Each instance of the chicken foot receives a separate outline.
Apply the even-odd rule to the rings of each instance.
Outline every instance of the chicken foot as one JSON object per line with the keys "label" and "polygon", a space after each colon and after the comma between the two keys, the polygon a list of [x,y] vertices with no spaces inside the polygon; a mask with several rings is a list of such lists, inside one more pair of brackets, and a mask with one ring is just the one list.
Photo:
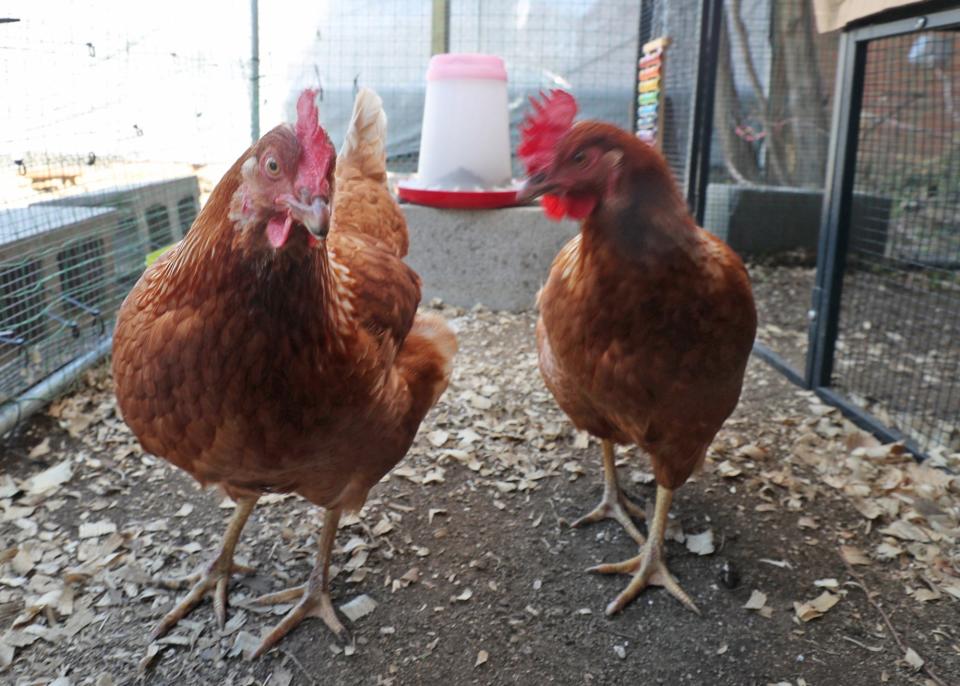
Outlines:
{"label": "chicken foot", "polygon": [[323,527],[318,558],[306,584],[279,592],[264,595],[252,600],[249,604],[264,605],[271,605],[283,603],[299,598],[299,601],[275,627],[263,639],[253,656],[255,658],[266,652],[288,633],[305,619],[315,617],[322,619],[339,640],[346,634],[346,629],[337,617],[329,593],[329,566],[341,512],[340,508],[326,511]]}
{"label": "chicken foot", "polygon": [[636,598],[643,589],[650,585],[663,587],[686,607],[699,615],[700,611],[692,600],[680,586],[667,567],[664,558],[663,545],[668,513],[672,502],[673,490],[658,485],[654,516],[649,531],[649,539],[642,547],[638,556],[619,563],[603,564],[591,568],[586,571],[604,574],[633,574],[633,578],[627,586],[606,608],[606,615],[615,614]]}
{"label": "chicken foot", "polygon": [[168,588],[178,588],[193,584],[187,596],[162,618],[152,633],[152,640],[163,636],[200,603],[203,598],[211,589],[215,589],[213,601],[215,614],[220,627],[225,626],[227,590],[231,573],[253,573],[251,568],[234,563],[233,558],[236,545],[245,524],[253,510],[258,499],[255,495],[238,499],[234,513],[225,532],[219,554],[205,569],[181,579],[162,581],[162,585]]}
{"label": "chicken foot", "polygon": [[644,545],[645,539],[636,526],[630,515],[643,519],[645,515],[644,510],[625,496],[619,485],[615,462],[614,447],[611,441],[603,440],[604,492],[600,504],[590,512],[574,522],[571,526],[578,527],[584,524],[598,522],[604,519],[613,519],[619,522],[626,532],[640,545]]}

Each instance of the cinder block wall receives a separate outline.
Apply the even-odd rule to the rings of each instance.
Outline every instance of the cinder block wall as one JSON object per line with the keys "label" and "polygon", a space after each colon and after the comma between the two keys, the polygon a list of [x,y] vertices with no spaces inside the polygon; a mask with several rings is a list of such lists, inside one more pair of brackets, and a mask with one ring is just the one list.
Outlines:
{"label": "cinder block wall", "polygon": [[410,235],[410,249],[407,261],[420,275],[423,285],[423,302],[439,297],[448,304],[469,308],[479,303],[492,309],[518,311],[534,308],[535,295],[547,277],[553,259],[565,243],[578,232],[578,224],[570,221],[556,222],[547,219],[539,207],[521,207],[493,210],[443,210],[408,204],[402,206],[407,219]]}

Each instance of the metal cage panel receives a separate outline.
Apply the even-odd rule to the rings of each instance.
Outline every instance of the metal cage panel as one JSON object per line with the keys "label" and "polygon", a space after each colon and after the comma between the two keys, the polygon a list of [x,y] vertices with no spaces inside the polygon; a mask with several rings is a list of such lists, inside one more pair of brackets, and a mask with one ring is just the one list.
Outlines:
{"label": "metal cage panel", "polygon": [[[960,114],[953,98],[960,85],[960,9],[858,28],[844,35],[837,87],[841,96],[835,110],[829,190],[825,201],[815,301],[816,315],[807,377],[811,386],[858,422],[889,439],[905,439],[917,452],[960,451],[960,154]],[[870,198],[860,213],[855,210],[857,196]]]}

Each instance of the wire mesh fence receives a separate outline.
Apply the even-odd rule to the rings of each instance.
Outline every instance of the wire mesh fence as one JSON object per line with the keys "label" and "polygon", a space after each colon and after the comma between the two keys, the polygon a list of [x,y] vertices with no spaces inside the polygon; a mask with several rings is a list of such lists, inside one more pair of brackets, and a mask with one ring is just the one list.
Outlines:
{"label": "wire mesh fence", "polygon": [[833,366],[833,386],[890,428],[908,436],[924,451],[960,451],[960,178],[960,106],[954,95],[960,87],[960,39],[956,32],[927,31],[875,40],[866,45],[865,68],[854,174],[854,191],[863,209],[851,217],[849,244],[840,297],[839,333]]}
{"label": "wire mesh fence", "polygon": [[[289,8],[260,3],[258,60],[251,51],[252,19],[248,6],[222,0],[141,5],[110,0],[40,4],[20,0],[3,4],[0,28],[0,69],[7,94],[0,106],[0,319],[0,405],[88,350],[110,332],[116,309],[144,267],[146,257],[183,237],[219,176],[249,143],[251,129],[266,129],[291,118],[296,95],[307,85],[321,89],[321,116],[336,145],[343,139],[358,86],[372,86],[382,95],[390,121],[387,164],[394,173],[416,170],[427,62],[436,50],[491,52],[507,62],[513,132],[526,110],[526,98],[543,88],[564,87],[576,93],[584,115],[630,127],[641,7],[637,1],[422,0],[330,1],[299,7],[293,23]],[[255,105],[250,101],[255,81],[258,94]]]}
{"label": "wire mesh fence", "polygon": [[[249,50],[249,23],[215,7],[189,7],[189,23],[172,8],[109,3],[64,2],[46,6],[14,1],[1,8],[6,21],[0,24],[0,67],[6,96],[0,106],[0,277],[0,404],[8,402],[68,363],[97,348],[110,333],[116,309],[144,267],[146,254],[180,239],[195,218],[201,202],[201,177],[207,192],[219,166],[243,149],[250,128],[247,120],[232,113],[246,111],[248,70],[240,55]],[[235,46],[225,35],[232,31],[243,39]],[[216,24],[225,34],[209,31]]]}
{"label": "wire mesh fence", "polygon": [[717,55],[711,164],[703,225],[729,243],[737,251],[751,258],[751,271],[761,310],[758,340],[778,355],[799,374],[803,373],[807,352],[810,299],[814,284],[817,242],[829,144],[833,81],[836,66],[838,34],[817,34],[811,0],[724,0]]}
{"label": "wire mesh fence", "polygon": [[[677,181],[685,190],[690,177],[693,158],[691,150],[698,71],[701,55],[701,27],[704,3],[700,0],[648,0],[641,3],[640,32],[639,47],[659,39],[665,39],[666,44],[663,50],[660,88],[663,94],[658,115],[661,131],[657,132],[657,141]],[[641,112],[646,105],[642,91],[638,96],[637,107]]]}
{"label": "wire mesh fence", "polygon": [[[391,0],[384,2],[331,2],[300,57],[264,48],[261,87],[268,90],[271,78],[292,92],[290,86],[319,84],[323,91],[322,116],[335,141],[346,131],[357,86],[370,86],[379,91],[391,121],[387,153],[389,169],[396,172],[416,171],[425,91],[424,76],[432,51],[493,53],[502,57],[508,66],[512,144],[516,145],[517,127],[527,108],[527,97],[543,89],[559,87],[574,91],[585,116],[606,119],[627,128],[629,123],[638,35],[640,3],[633,1],[566,0],[562,2],[514,0],[449,0],[438,2],[419,0]],[[289,91],[280,97],[290,100]]]}
{"label": "wire mesh fence", "polygon": [[[8,95],[0,104],[0,393],[0,406],[108,337],[118,305],[144,268],[146,258],[184,236],[216,180],[250,141],[251,131],[291,119],[296,94],[307,85],[321,88],[321,117],[337,145],[345,134],[357,88],[370,85],[382,95],[390,120],[388,166],[397,174],[416,171],[428,58],[438,50],[500,54],[508,64],[511,126],[514,137],[529,95],[556,86],[575,92],[582,114],[635,130],[639,115],[638,64],[643,44],[666,37],[662,77],[661,146],[677,179],[689,193],[705,184],[704,225],[749,258],[761,312],[758,339],[799,373],[806,365],[817,240],[826,178],[839,36],[815,33],[811,0],[406,0],[321,2],[299,8],[296,23],[284,8],[261,5],[257,60],[251,52],[252,15],[227,1],[135,6],[115,0],[44,5],[22,1],[7,3],[1,13],[17,22],[0,23],[0,68]],[[958,447],[960,339],[958,305],[960,146],[956,34],[931,31],[871,43],[866,78],[833,383],[852,400],[926,446]],[[713,125],[709,142],[697,118],[704,105],[703,78],[711,78]],[[712,162],[705,179],[694,168],[704,149]]]}

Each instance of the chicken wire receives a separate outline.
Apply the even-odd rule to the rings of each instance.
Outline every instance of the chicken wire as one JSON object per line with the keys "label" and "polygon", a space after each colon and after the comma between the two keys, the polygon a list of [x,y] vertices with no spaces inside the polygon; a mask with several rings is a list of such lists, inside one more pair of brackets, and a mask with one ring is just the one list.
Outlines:
{"label": "chicken wire", "polygon": [[753,262],[754,288],[766,309],[759,312],[758,341],[779,356],[798,376],[802,376],[808,351],[808,329],[829,144],[833,81],[837,60],[838,33],[817,34],[812,0],[724,0],[717,54],[711,163],[706,194],[704,225]]}
{"label": "chicken wire", "polygon": [[[0,25],[0,67],[7,95],[0,106],[5,125],[0,129],[0,405],[84,353],[95,349],[110,332],[117,307],[144,267],[146,257],[183,237],[215,182],[250,141],[251,130],[291,120],[296,96],[304,86],[320,87],[322,121],[338,146],[346,131],[358,87],[371,86],[382,95],[390,121],[388,167],[396,173],[416,170],[427,65],[433,50],[499,53],[508,63],[512,132],[527,110],[526,98],[543,88],[564,87],[576,93],[584,115],[630,127],[640,18],[640,2],[589,0],[447,0],[327,1],[299,7],[293,23],[288,8],[261,3],[257,19],[259,50],[256,62],[251,51],[252,21],[250,6],[222,0],[141,4],[107,0],[36,3],[20,0],[4,3]],[[259,96],[251,103],[254,82]]]}
{"label": "chicken wire", "polygon": [[[328,2],[326,15],[299,61],[266,52],[261,59],[263,89],[269,77],[285,84],[321,85],[323,91],[322,116],[336,143],[346,130],[358,86],[374,87],[382,98],[389,118],[388,167],[392,172],[416,172],[425,92],[424,76],[433,48],[454,52],[479,52],[500,55],[507,65],[512,150],[517,146],[518,126],[528,109],[527,98],[543,89],[564,88],[573,92],[579,100],[582,116],[604,119],[628,128],[630,117],[640,10],[637,1],[567,0],[454,0],[427,2],[423,0]],[[514,155],[514,172],[521,171]]]}
{"label": "chicken wire", "polygon": [[927,31],[870,41],[867,45],[854,174],[854,191],[872,202],[850,219],[850,235],[840,294],[839,333],[834,354],[832,386],[857,405],[869,411],[885,425],[911,439],[922,451],[960,451],[960,101],[960,37],[956,32]]}
{"label": "chicken wire", "polygon": [[678,184],[686,193],[693,163],[691,151],[698,69],[701,52],[701,22],[704,2],[700,0],[644,0],[641,4],[640,45],[659,38],[668,38],[668,43],[663,60],[662,92],[663,98],[659,124],[662,128],[661,149]]}
{"label": "chicken wire", "polygon": [[[197,172],[213,161],[226,161],[245,145],[248,125],[233,126],[231,111],[244,111],[247,99],[244,66],[203,48],[201,27],[185,30],[160,8],[130,7],[122,3],[57,3],[55,7],[23,2],[7,2],[0,25],[0,67],[6,96],[0,106],[4,125],[0,131],[0,406],[70,362],[98,348],[111,331],[116,309],[144,267],[146,254],[180,239],[199,211],[200,191]],[[201,9],[193,12],[199,23],[212,21],[215,16]]]}

